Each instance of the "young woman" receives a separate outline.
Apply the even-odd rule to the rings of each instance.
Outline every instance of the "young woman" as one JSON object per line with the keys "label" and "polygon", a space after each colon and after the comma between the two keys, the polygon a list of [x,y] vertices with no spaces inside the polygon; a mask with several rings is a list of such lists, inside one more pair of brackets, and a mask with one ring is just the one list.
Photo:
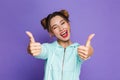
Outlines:
{"label": "young woman", "polygon": [[77,43],[73,43],[70,39],[70,30],[69,15],[67,11],[65,10],[60,10],[62,11],[57,11],[50,14],[45,18],[41,20],[41,23],[44,29],[47,29],[48,33],[49,31],[50,36],[54,36],[58,39],[57,40],[51,43],[47,43],[41,44],[39,42],[35,42],[35,40],[31,32],[28,31],[26,32],[30,39],[30,42],[28,48],[28,52],[36,58],[45,59],[46,61],[45,71],[45,75],[44,80],[79,80],[80,71],[81,67],[81,65],[83,62],[83,61],[88,59],[93,53],[93,49],[90,44],[92,37],[93,39],[94,34],[92,34],[89,36],[87,41],[85,45],[80,45]]}

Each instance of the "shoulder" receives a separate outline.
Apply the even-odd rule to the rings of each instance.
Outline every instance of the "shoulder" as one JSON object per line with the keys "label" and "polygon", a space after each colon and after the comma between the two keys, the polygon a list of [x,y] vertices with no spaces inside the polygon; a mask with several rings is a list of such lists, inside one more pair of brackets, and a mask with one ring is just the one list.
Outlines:
{"label": "shoulder", "polygon": [[80,44],[76,42],[75,42],[70,46],[74,46],[72,47],[77,48],[79,45],[80,47]]}

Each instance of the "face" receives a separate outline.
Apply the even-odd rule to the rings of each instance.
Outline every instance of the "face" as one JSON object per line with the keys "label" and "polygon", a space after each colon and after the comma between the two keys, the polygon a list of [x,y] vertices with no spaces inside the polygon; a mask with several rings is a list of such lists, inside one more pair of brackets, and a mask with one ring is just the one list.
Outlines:
{"label": "face", "polygon": [[53,17],[50,21],[50,27],[52,35],[55,35],[58,40],[63,41],[68,41],[70,38],[70,26],[69,22],[68,22],[63,18],[60,16],[57,16]]}

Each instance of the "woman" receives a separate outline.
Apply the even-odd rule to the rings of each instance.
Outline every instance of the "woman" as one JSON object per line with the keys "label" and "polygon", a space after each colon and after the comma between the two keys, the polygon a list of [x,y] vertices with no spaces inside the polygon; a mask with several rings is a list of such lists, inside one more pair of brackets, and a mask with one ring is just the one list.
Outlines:
{"label": "woman", "polygon": [[83,61],[88,59],[93,53],[93,49],[91,45],[90,44],[92,37],[93,39],[94,34],[92,34],[89,36],[87,41],[85,45],[80,45],[77,43],[73,43],[70,39],[70,30],[69,15],[67,11],[65,10],[60,10],[62,11],[57,11],[50,14],[45,18],[41,20],[41,23],[44,29],[47,29],[48,33],[49,31],[50,36],[54,36],[58,39],[57,40],[51,43],[47,43],[41,44],[39,42],[35,42],[34,38],[31,32],[28,31],[26,32],[30,39],[30,42],[28,48],[28,52],[36,58],[44,59],[46,60],[45,75],[44,80],[79,80],[80,70],[81,69],[81,65],[83,62]]}

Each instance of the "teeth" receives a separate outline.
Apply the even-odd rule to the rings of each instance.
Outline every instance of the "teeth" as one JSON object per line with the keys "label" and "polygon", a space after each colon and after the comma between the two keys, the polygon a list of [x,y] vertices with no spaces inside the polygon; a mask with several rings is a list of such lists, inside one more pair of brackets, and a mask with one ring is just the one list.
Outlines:
{"label": "teeth", "polygon": [[63,35],[67,32],[66,31],[62,33],[60,34]]}
{"label": "teeth", "polygon": [[65,31],[60,34],[63,35],[67,32]]}

